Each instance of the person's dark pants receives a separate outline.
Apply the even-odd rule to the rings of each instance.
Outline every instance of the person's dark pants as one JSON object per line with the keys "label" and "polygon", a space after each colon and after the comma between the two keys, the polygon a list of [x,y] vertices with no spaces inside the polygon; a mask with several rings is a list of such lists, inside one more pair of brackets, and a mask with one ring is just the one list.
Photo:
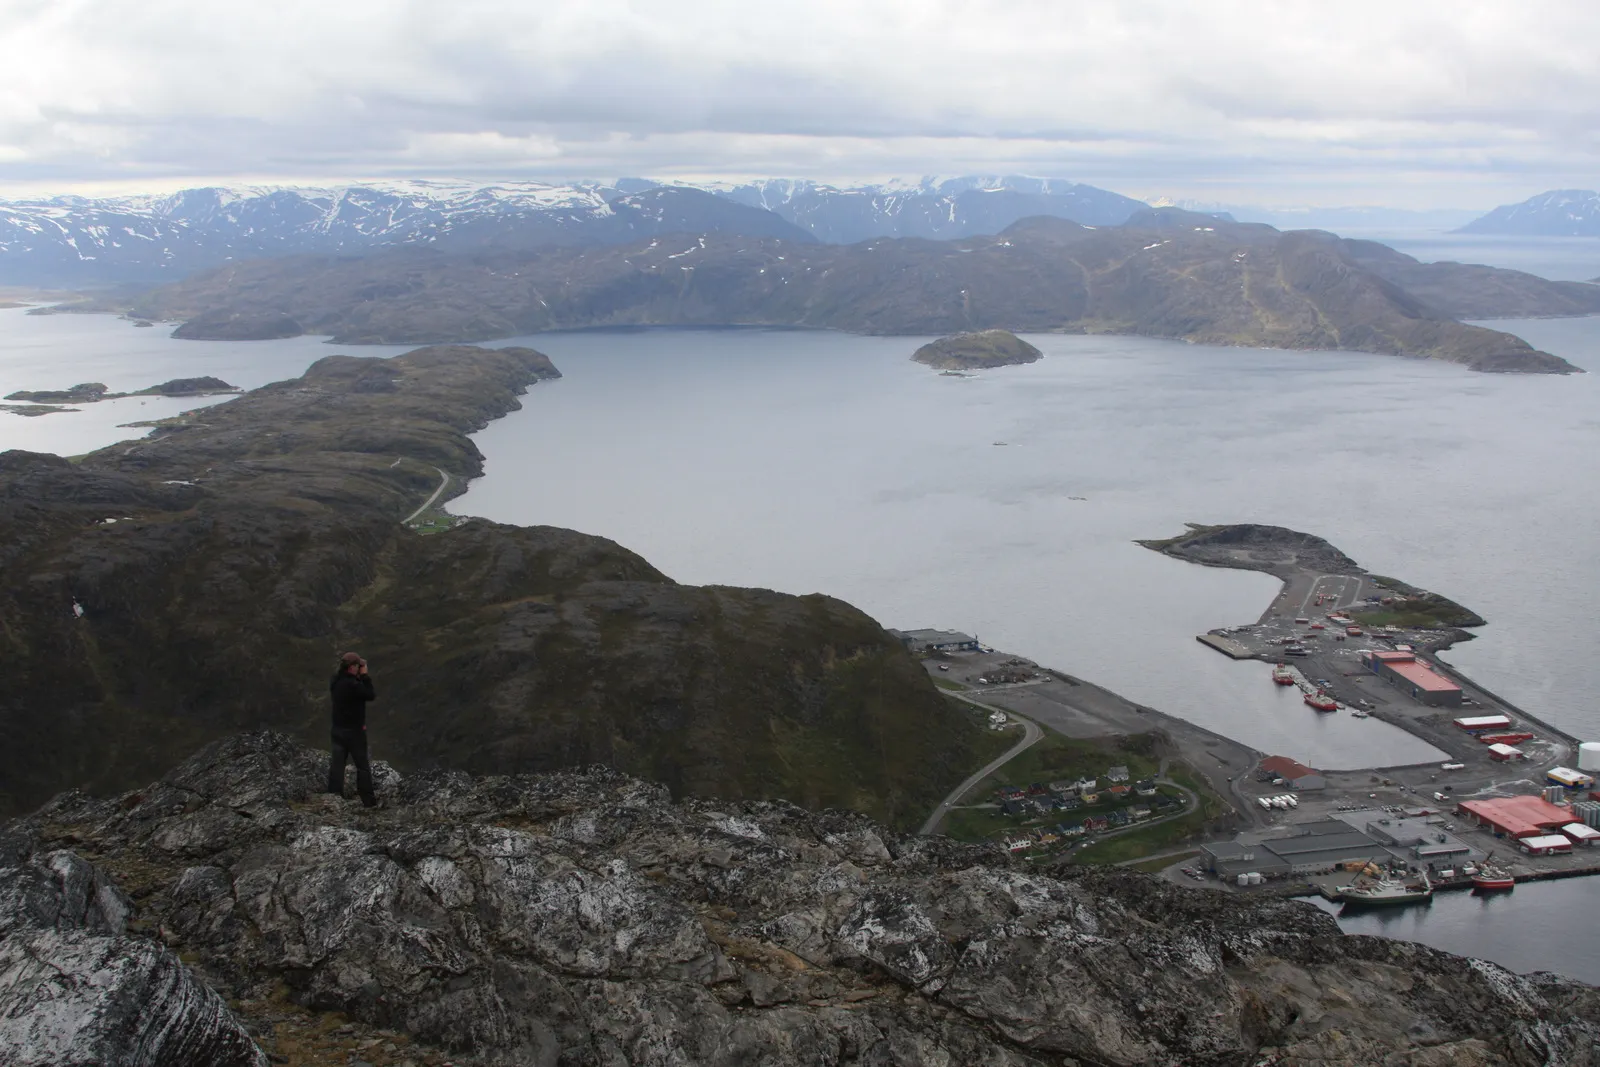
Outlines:
{"label": "person's dark pants", "polygon": [[373,806],[376,801],[371,773],[366,730],[359,728],[355,729],[333,728],[332,733],[332,747],[327,786],[327,792],[343,796],[345,767],[348,760],[353,759],[356,766],[356,788],[365,805]]}

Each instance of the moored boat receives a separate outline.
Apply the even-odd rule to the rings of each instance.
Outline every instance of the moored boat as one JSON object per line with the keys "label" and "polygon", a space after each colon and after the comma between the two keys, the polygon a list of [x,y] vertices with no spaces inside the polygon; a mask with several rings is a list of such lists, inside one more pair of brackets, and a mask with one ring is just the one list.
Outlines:
{"label": "moored boat", "polygon": [[1293,672],[1284,664],[1279,663],[1274,669],[1272,673],[1272,680],[1277,684],[1283,686],[1288,686],[1296,684]]}
{"label": "moored boat", "polygon": [[1319,712],[1332,712],[1337,710],[1338,706],[1337,702],[1322,691],[1319,690],[1313,693],[1305,693],[1304,702]]}
{"label": "moored boat", "polygon": [[1420,877],[1420,881],[1407,881],[1385,876],[1361,879],[1341,891],[1340,898],[1345,903],[1361,905],[1386,905],[1412,903],[1431,899],[1434,889],[1425,872]]}
{"label": "moored boat", "polygon": [[1509,890],[1515,888],[1515,879],[1507,869],[1494,865],[1490,861],[1492,857],[1486,857],[1485,861],[1472,876],[1473,889],[1477,891],[1490,891]]}

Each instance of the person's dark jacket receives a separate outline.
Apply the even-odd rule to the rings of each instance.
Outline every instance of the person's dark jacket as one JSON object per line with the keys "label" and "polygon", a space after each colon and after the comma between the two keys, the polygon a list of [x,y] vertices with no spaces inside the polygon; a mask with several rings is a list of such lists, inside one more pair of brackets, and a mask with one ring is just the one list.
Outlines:
{"label": "person's dark jacket", "polygon": [[330,684],[332,703],[332,726],[336,729],[364,729],[367,703],[375,699],[375,690],[370,676],[355,676],[341,670],[334,675]]}

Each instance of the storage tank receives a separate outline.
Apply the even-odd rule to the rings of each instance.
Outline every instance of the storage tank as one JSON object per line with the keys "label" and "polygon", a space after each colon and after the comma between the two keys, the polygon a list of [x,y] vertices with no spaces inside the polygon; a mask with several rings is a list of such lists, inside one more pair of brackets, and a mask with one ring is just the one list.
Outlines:
{"label": "storage tank", "polygon": [[1262,884],[1263,880],[1263,874],[1253,872],[1248,875],[1249,884],[1253,886]]}
{"label": "storage tank", "polygon": [[1600,771],[1600,742],[1586,742],[1579,745],[1578,754],[1578,770],[1592,774]]}
{"label": "storage tank", "polygon": [[1236,882],[1238,886],[1243,887],[1250,885],[1250,875],[1245,873],[1240,873],[1237,877]]}
{"label": "storage tank", "polygon": [[1560,786],[1551,786],[1544,789],[1542,792],[1543,799],[1550,804],[1559,804],[1564,802],[1566,797],[1566,790]]}

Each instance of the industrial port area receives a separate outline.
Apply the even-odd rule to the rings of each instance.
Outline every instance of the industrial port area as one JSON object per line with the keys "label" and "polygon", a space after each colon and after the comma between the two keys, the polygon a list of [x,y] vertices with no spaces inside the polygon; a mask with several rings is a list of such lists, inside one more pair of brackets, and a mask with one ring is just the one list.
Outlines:
{"label": "industrial port area", "polygon": [[[913,631],[900,635],[923,659],[938,684],[969,704],[988,709],[992,726],[1019,721],[1070,737],[1109,737],[1158,731],[1173,762],[1183,761],[1230,810],[1226,833],[1195,834],[1176,849],[1169,837],[1151,836],[1146,868],[1176,882],[1241,893],[1314,894],[1355,907],[1411,903],[1443,890],[1511,892],[1518,882],[1600,873],[1600,743],[1582,742],[1486,690],[1439,660],[1437,653],[1465,635],[1418,617],[1405,601],[1433,596],[1363,572],[1327,573],[1331,549],[1316,541],[1309,562],[1275,544],[1250,559],[1199,558],[1195,562],[1270,571],[1283,581],[1283,589],[1257,621],[1200,634],[1199,641],[1234,659],[1261,662],[1261,684],[1298,691],[1300,714],[1346,715],[1386,722],[1428,742],[1444,755],[1438,761],[1356,770],[1322,770],[1302,762],[1295,753],[1261,752],[1068,675],[983,646],[973,636],[945,631]],[[1077,826],[1052,821],[1059,810],[1012,808],[1017,825],[995,838],[1015,853],[1039,842],[1057,856],[1084,842]],[[984,805],[986,796],[949,797],[945,806]]]}

